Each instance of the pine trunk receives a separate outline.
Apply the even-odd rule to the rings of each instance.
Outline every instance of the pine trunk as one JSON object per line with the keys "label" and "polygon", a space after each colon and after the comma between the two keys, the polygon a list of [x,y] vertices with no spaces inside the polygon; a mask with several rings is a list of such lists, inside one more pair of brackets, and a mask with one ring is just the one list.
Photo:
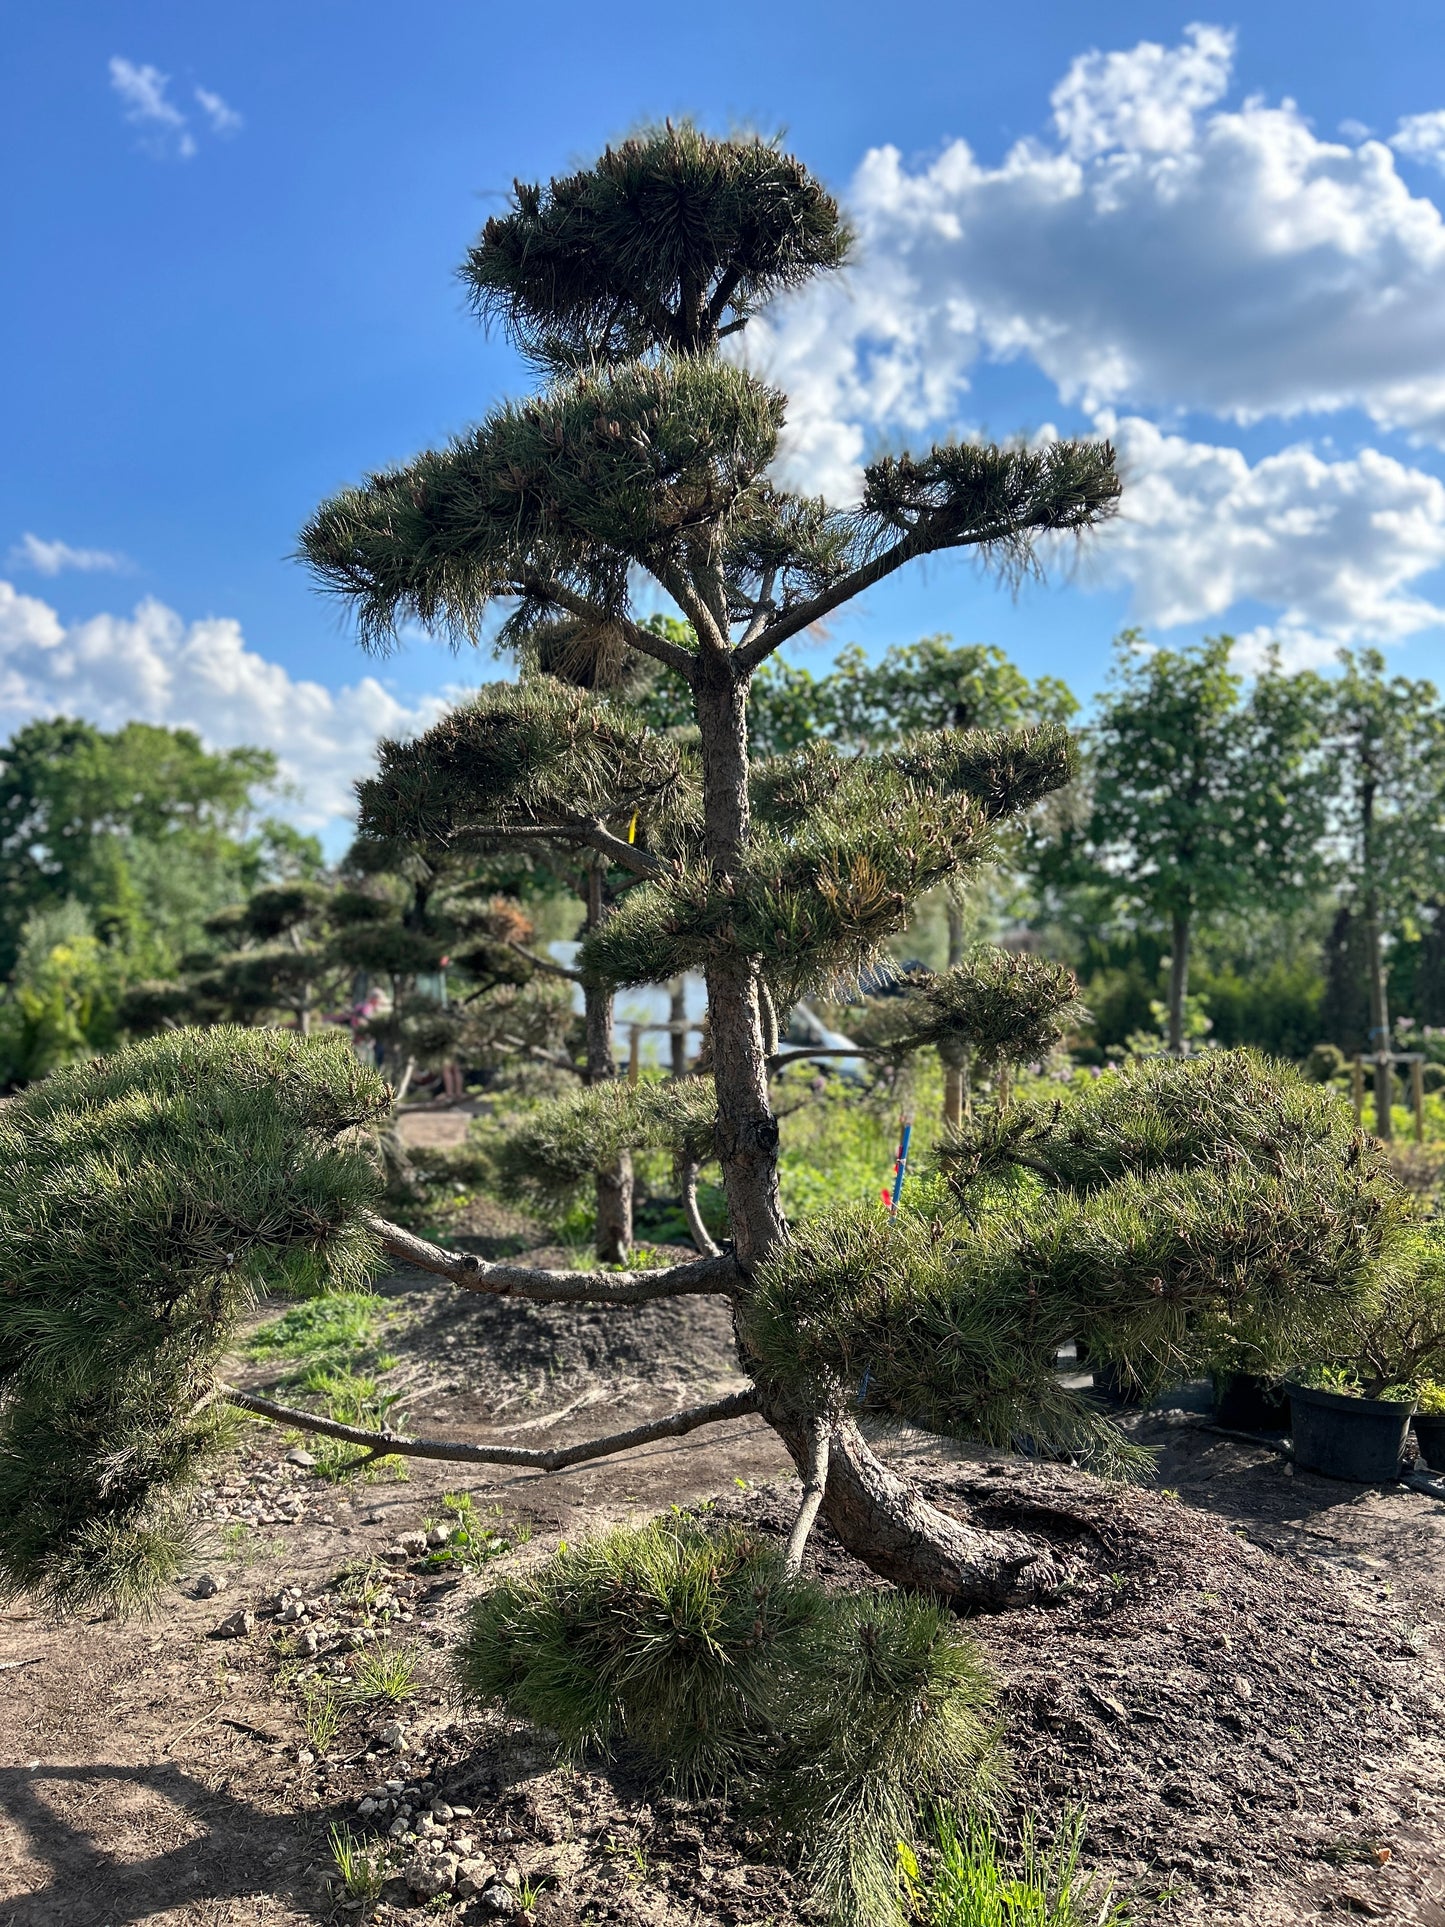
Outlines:
{"label": "pine trunk", "polygon": [[[595,1184],[596,1219],[595,1252],[603,1263],[625,1263],[630,1256],[633,1232],[633,1168],[630,1154],[624,1151],[613,1164],[597,1173]],[[613,995],[606,986],[588,981],[583,985],[586,1050],[585,1080],[590,1086],[617,1075],[613,1044]],[[587,928],[591,928],[605,913],[601,874],[596,870],[589,872],[587,884]]]}
{"label": "pine trunk", "polygon": [[[1048,1593],[1065,1577],[1047,1543],[1020,1532],[979,1528],[934,1507],[872,1454],[855,1425],[848,1421],[833,1434],[822,1510],[844,1547],[872,1570],[895,1584],[948,1600],[962,1609],[986,1610]],[[734,1253],[746,1276],[774,1251],[787,1235],[778,1192],[778,1125],[770,1104],[767,1054],[756,965],[721,952],[707,966],[706,977],[717,1108],[716,1147],[721,1166]],[[693,686],[702,741],[706,850],[720,881],[738,873],[749,828],[746,693],[726,652],[702,648]],[[776,1430],[802,1474],[806,1474],[813,1430],[810,1417],[760,1381],[763,1414]],[[757,1365],[739,1335],[740,1362],[752,1376]]]}

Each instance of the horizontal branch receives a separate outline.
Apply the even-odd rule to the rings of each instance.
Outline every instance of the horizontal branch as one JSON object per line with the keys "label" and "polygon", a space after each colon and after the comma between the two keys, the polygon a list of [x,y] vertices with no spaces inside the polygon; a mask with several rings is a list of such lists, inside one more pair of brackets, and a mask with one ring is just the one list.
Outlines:
{"label": "horizontal branch", "polygon": [[534,951],[514,939],[506,939],[507,946],[528,963],[539,969],[566,979],[574,983],[582,983],[584,979],[581,972]]}
{"label": "horizontal branch", "polygon": [[799,1047],[774,1053],[768,1058],[769,1067],[776,1068],[796,1061],[824,1057],[858,1057],[887,1056],[894,1053],[883,1046],[849,1045],[839,1046]]}
{"label": "horizontal branch", "polygon": [[370,1226],[390,1256],[446,1279],[461,1289],[499,1296],[515,1296],[537,1302],[633,1305],[670,1297],[697,1294],[731,1294],[742,1281],[735,1259],[726,1254],[650,1271],[614,1272],[555,1270],[486,1261],[473,1254],[450,1251],[382,1219],[373,1217]]}
{"label": "horizontal branch", "polygon": [[566,843],[589,847],[609,857],[615,863],[641,878],[653,878],[663,873],[664,865],[647,851],[612,834],[599,822],[590,818],[561,823],[492,824],[473,833],[476,841],[511,839]]}
{"label": "horizontal branch", "polygon": [[385,1431],[369,1431],[229,1387],[222,1394],[233,1406],[274,1422],[362,1448],[373,1458],[399,1456],[459,1462],[527,1467],[552,1472],[669,1437],[682,1436],[707,1425],[750,1415],[758,1411],[758,1394],[753,1388],[611,1435],[570,1446],[551,1449],[476,1445],[457,1440],[414,1438]]}
{"label": "horizontal branch", "polygon": [[655,877],[663,874],[664,866],[658,859],[636,845],[612,834],[599,822],[592,822],[582,833],[587,843],[599,852],[608,856],[620,867],[628,869],[640,877]]}

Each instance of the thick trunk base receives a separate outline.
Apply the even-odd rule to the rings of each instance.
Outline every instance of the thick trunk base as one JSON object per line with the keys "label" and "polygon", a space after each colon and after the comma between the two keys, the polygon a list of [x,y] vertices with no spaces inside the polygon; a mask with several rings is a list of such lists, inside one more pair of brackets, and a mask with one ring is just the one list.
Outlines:
{"label": "thick trunk base", "polygon": [[[833,1433],[822,1511],[838,1540],[850,1554],[882,1578],[905,1589],[936,1597],[962,1612],[997,1611],[1055,1597],[1075,1580],[1077,1565],[1057,1538],[1087,1534],[1092,1529],[1086,1519],[1050,1514],[1050,1532],[977,1525],[931,1504],[913,1485],[880,1462],[851,1421],[843,1421]],[[805,1477],[809,1444],[806,1428],[786,1416],[767,1413]]]}

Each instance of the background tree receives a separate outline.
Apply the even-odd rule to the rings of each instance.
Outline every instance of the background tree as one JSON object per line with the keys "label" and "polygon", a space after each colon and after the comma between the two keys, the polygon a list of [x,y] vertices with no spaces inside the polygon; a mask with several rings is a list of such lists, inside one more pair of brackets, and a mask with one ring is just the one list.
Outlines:
{"label": "background tree", "polygon": [[1110,687],[1088,732],[1088,817],[1061,853],[1065,868],[1079,855],[1074,877],[1090,871],[1098,887],[1124,893],[1170,933],[1166,1048],[1183,1050],[1191,949],[1198,920],[1265,900],[1277,910],[1317,889],[1323,879],[1325,802],[1317,759],[1318,719],[1306,688],[1270,664],[1245,695],[1243,678],[1229,668],[1232,639],[1219,637],[1181,651],[1147,648],[1136,630],[1119,639]]}
{"label": "background tree", "polygon": [[[1020,571],[1042,535],[1085,531],[1112,512],[1119,489],[1108,445],[946,446],[869,465],[859,506],[837,510],[772,482],[784,399],[719,351],[759,302],[842,261],[848,240],[830,196],[776,146],[673,127],[636,137],[569,179],[519,190],[468,258],[478,308],[502,322],[548,385],[442,449],[344,492],[316,513],[302,539],[320,580],[350,599],[372,644],[413,618],[469,639],[499,602],[508,646],[565,616],[657,660],[690,690],[697,735],[690,746],[556,682],[473,703],[409,762],[391,758],[378,781],[415,818],[469,809],[481,825],[558,801],[574,838],[638,879],[582,942],[580,969],[618,987],[700,969],[708,991],[713,1147],[727,1199],[727,1248],[660,1270],[557,1272],[446,1252],[374,1216],[378,1179],[354,1133],[385,1095],[333,1040],[235,1031],[168,1036],[90,1071],[66,1070],[4,1113],[0,1354],[12,1388],[0,1417],[0,1572],[56,1600],[146,1584],[173,1567],[177,1488],[206,1453],[214,1401],[394,1453],[438,1449],[323,1420],[223,1386],[218,1363],[249,1293],[272,1281],[322,1284],[387,1251],[475,1291],[609,1306],[706,1291],[731,1302],[747,1390],[568,1449],[448,1444],[447,1458],[553,1468],[757,1411],[795,1457],[805,1492],[785,1560],[793,1572],[820,1506],[845,1545],[887,1579],[967,1605],[1035,1595],[1062,1579],[1060,1559],[1020,1520],[973,1520],[942,1512],[874,1456],[857,1425],[858,1404],[952,1435],[1128,1456],[1095,1407],[1058,1381],[1055,1352],[1069,1334],[1153,1377],[1247,1343],[1263,1365],[1317,1344],[1334,1307],[1368,1295],[1398,1236],[1395,1198],[1332,1096],[1245,1061],[1149,1064],[1065,1105],[976,1120],[918,1210],[835,1212],[789,1229],[778,1198],[778,1123],[769,1095],[778,1008],[815,985],[860,971],[905,924],[920,896],[990,860],[995,832],[1068,780],[1073,756],[1064,730],[936,731],[860,756],[823,742],[753,772],[745,727],[751,678],[782,645],[909,561],[959,547]],[[1044,1039],[1069,1016],[1073,981],[1037,960],[977,958],[918,987],[894,1049],[934,1047],[952,1032],[983,1053]],[[692,647],[645,627],[632,599],[647,576],[692,627]],[[109,1171],[136,1172],[116,1206]],[[633,798],[638,830],[613,829]]]}
{"label": "background tree", "polygon": [[270,752],[248,748],[208,752],[194,733],[133,722],[110,734],[78,720],[60,718],[27,723],[0,752],[0,977],[13,973],[26,918],[72,899],[85,911],[95,938],[126,953],[134,976],[163,975],[201,938],[203,920],[270,873],[319,866],[319,847],[278,822],[256,822],[256,797],[275,787],[276,763]]}
{"label": "background tree", "polygon": [[[1332,773],[1334,846],[1348,909],[1360,922],[1359,943],[1369,1001],[1368,1051],[1387,1054],[1392,1043],[1383,930],[1386,919],[1411,919],[1437,900],[1445,883],[1445,709],[1432,682],[1385,674],[1386,664],[1379,651],[1341,653],[1341,674],[1329,680],[1313,679],[1313,696],[1323,716],[1325,767]],[[1375,1072],[1376,1132],[1390,1138],[1393,1071],[1387,1059],[1377,1057]]]}

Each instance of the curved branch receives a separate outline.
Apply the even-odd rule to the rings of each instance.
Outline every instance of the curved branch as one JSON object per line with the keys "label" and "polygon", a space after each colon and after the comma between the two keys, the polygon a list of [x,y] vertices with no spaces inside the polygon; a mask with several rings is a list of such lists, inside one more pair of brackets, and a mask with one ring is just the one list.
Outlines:
{"label": "curved branch", "polygon": [[476,1445],[454,1440],[416,1438],[355,1427],[225,1386],[220,1394],[238,1408],[280,1424],[364,1448],[371,1458],[398,1456],[471,1463],[532,1467],[549,1473],[668,1437],[682,1436],[703,1426],[753,1414],[758,1410],[758,1395],[753,1388],[617,1433],[570,1446],[550,1449]]}
{"label": "curved branch", "polygon": [[473,1254],[450,1251],[378,1217],[372,1217],[369,1224],[389,1256],[443,1277],[461,1289],[499,1296],[515,1296],[536,1302],[635,1305],[659,1299],[694,1294],[732,1294],[743,1280],[735,1259],[727,1253],[653,1271],[623,1272],[552,1270],[486,1261]]}
{"label": "curved branch", "polygon": [[[777,615],[765,628],[735,651],[739,672],[749,674],[782,644],[846,602],[933,547],[923,529],[915,527],[867,563],[849,572],[814,596]],[[971,539],[976,543],[991,539],[993,531]]]}
{"label": "curved branch", "polygon": [[584,596],[553,579],[527,577],[517,583],[519,593],[551,603],[599,627],[611,627],[620,631],[630,647],[662,663],[680,673],[690,684],[695,663],[691,652],[620,615],[611,614]]}
{"label": "curved branch", "polygon": [[719,1247],[708,1232],[699,1208],[697,1192],[699,1166],[695,1160],[685,1160],[679,1172],[681,1201],[690,1234],[699,1253],[712,1259],[722,1255]]}
{"label": "curved branch", "polygon": [[536,952],[514,939],[505,939],[507,947],[536,968],[548,973],[556,975],[575,983],[582,983],[584,979],[582,973]]}

